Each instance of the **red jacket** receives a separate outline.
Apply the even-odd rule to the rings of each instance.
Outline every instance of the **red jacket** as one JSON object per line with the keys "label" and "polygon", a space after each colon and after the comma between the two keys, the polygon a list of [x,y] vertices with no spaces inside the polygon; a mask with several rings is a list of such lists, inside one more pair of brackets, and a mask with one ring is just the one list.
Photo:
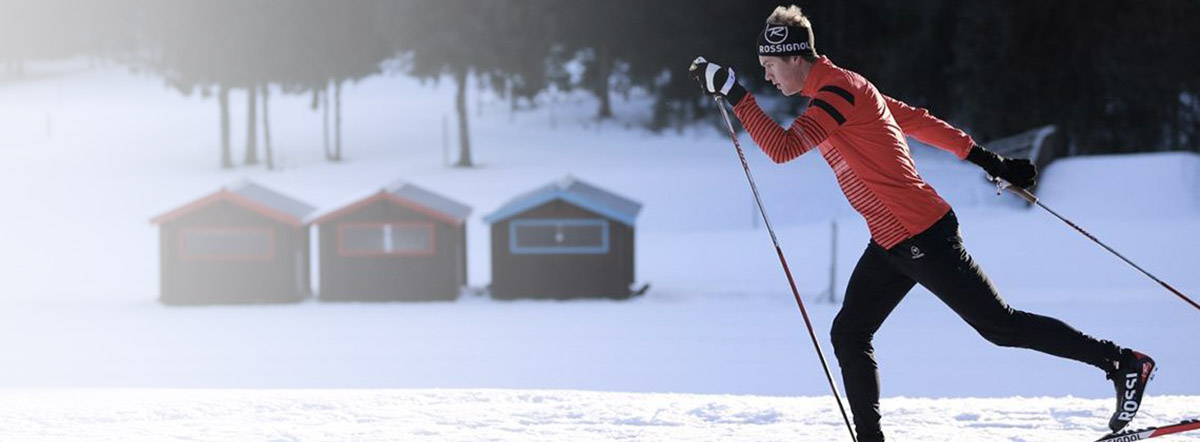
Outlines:
{"label": "red jacket", "polygon": [[907,135],[965,158],[975,142],[967,134],[932,116],[924,109],[914,108],[882,94],[861,75],[836,66],[822,56],[814,64],[800,93],[811,98],[808,109],[785,130],[763,112],[749,93],[733,109],[752,138],[773,161],[783,163],[817,147],[834,171],[840,186],[852,206],[866,219],[872,238],[884,248],[888,248],[925,230],[949,211],[950,207],[917,172],[905,139]]}

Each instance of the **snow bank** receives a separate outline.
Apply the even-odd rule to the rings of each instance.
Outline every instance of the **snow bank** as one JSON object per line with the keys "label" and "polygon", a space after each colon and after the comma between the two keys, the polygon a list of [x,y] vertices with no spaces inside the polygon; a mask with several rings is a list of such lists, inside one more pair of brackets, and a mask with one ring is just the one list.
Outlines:
{"label": "snow bank", "polygon": [[1189,152],[1173,152],[1127,155],[1107,155],[1067,158],[1052,162],[1040,180],[1040,196],[1046,204],[1065,213],[1125,218],[1135,218],[1196,217],[1200,210],[1200,155]]}

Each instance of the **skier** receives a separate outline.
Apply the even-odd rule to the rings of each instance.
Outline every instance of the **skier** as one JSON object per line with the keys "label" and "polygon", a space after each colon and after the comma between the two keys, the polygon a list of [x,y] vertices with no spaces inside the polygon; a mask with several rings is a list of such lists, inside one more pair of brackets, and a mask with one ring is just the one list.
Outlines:
{"label": "skier", "polygon": [[953,210],[917,172],[905,139],[905,134],[948,151],[981,167],[989,175],[1023,188],[1034,185],[1037,170],[1029,160],[1002,157],[975,143],[969,135],[922,110],[884,95],[860,74],[838,67],[815,50],[811,24],[798,6],[776,7],[758,36],[757,51],[766,79],[787,96],[798,94],[811,98],[807,109],[786,130],[769,118],[737,80],[736,70],[697,57],[688,71],[705,92],[726,98],[752,139],[774,161],[782,164],[816,148],[832,168],[849,202],[866,220],[871,237],[849,280],[841,310],[833,321],[831,337],[860,442],[884,441],[880,423],[878,372],[871,339],[886,318],[916,283],[924,286],[991,343],[1001,346],[1026,348],[1090,364],[1103,370],[1114,383],[1118,406],[1108,425],[1115,432],[1127,425],[1139,409],[1142,396],[1156,363],[1147,355],[1086,335],[1059,320],[1010,308],[964,247]]}

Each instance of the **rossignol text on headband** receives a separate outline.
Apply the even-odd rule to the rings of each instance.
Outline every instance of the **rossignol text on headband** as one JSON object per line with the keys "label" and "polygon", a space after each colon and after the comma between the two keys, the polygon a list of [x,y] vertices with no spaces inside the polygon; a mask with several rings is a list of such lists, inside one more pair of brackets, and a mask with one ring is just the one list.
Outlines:
{"label": "rossignol text on headband", "polygon": [[780,24],[768,24],[758,36],[757,47],[757,54],[763,56],[778,56],[801,55],[816,56],[815,48],[813,47],[811,30],[804,27],[797,27]]}

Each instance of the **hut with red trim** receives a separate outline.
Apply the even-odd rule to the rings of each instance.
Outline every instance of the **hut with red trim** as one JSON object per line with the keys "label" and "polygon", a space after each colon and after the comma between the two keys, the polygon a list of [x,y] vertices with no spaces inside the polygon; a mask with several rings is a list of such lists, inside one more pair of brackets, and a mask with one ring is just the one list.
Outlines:
{"label": "hut with red trim", "polygon": [[319,231],[319,301],[427,301],[456,299],[466,282],[466,219],[472,210],[467,206],[409,183],[400,181],[323,214],[315,214],[310,222]]}
{"label": "hut with red trim", "polygon": [[151,222],[160,227],[161,269],[161,303],[174,305],[211,304],[278,303],[299,301],[311,296],[310,273],[309,230],[303,219],[314,211],[313,207],[252,182],[243,182],[222,189],[190,203],[153,218]]}

